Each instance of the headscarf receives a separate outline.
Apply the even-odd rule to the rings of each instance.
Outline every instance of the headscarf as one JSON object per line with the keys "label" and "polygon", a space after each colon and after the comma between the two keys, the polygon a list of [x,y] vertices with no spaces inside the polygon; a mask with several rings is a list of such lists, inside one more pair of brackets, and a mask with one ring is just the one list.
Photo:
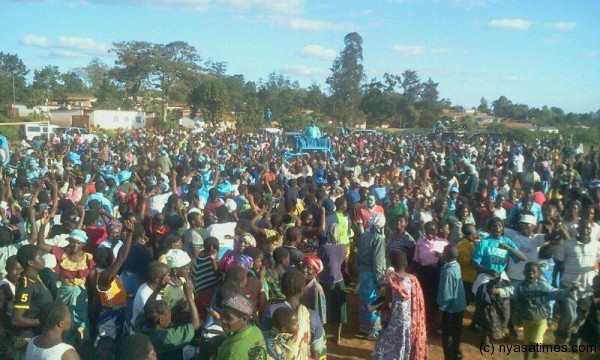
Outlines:
{"label": "headscarf", "polygon": [[256,247],[256,240],[253,235],[252,235],[249,233],[243,233],[243,234],[239,236],[238,241],[247,248],[248,247]]}
{"label": "headscarf", "polygon": [[303,263],[307,266],[313,268],[316,274],[319,274],[323,269],[323,264],[319,256],[313,254],[309,254],[304,257]]}
{"label": "headscarf", "polygon": [[240,294],[235,294],[226,298],[222,302],[222,307],[231,309],[235,310],[244,315],[251,318],[254,312],[254,308],[252,304],[244,295]]}
{"label": "headscarf", "polygon": [[333,200],[329,198],[327,198],[323,200],[322,205],[325,209],[326,213],[326,215],[328,215],[332,214],[335,210],[335,205]]}
{"label": "headscarf", "polygon": [[121,222],[115,219],[111,220],[110,220],[107,225],[107,231],[110,232],[113,230],[121,231],[123,226]]}
{"label": "headscarf", "polygon": [[191,259],[188,254],[184,251],[179,249],[169,249],[165,255],[168,267],[172,269],[173,268],[179,268],[191,263]]}
{"label": "headscarf", "polygon": [[385,226],[386,220],[384,215],[382,214],[377,213],[372,216],[369,221],[369,228],[373,231],[380,233],[382,232]]}
{"label": "headscarf", "polygon": [[87,243],[88,239],[89,239],[85,231],[77,229],[70,231],[69,238],[73,239],[83,243]]}

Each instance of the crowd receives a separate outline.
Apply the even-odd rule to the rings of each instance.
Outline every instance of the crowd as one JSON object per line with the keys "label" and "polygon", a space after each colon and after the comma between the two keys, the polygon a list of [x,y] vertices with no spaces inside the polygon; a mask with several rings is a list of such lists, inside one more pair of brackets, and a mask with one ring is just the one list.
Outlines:
{"label": "crowd", "polygon": [[[348,322],[349,285],[359,297],[358,331],[375,342],[373,359],[428,359],[427,342],[440,334],[445,359],[462,359],[461,334],[466,306],[473,304],[476,310],[468,328],[482,334],[482,343],[505,340],[531,345],[542,343],[548,327],[553,327],[556,344],[600,344],[600,224],[600,154],[592,147],[584,153],[582,147],[572,148],[558,139],[541,138],[533,145],[518,141],[494,141],[484,137],[472,141],[384,134],[329,136],[332,153],[293,154],[288,143],[271,135],[219,132],[193,135],[186,131],[143,130],[127,131],[89,143],[73,135],[13,143],[9,164],[1,169],[0,194],[0,358],[7,359],[211,359],[326,359],[328,342],[343,343],[342,326]],[[539,355],[532,349],[525,357]]]}

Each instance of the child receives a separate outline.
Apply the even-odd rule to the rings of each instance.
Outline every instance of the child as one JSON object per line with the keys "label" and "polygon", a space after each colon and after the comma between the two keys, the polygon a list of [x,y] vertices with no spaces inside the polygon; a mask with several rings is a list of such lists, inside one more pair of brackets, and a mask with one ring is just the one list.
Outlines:
{"label": "child", "polygon": [[281,277],[289,266],[290,264],[290,253],[286,247],[279,247],[273,251],[273,256],[275,263],[275,268],[267,270],[264,280],[266,289],[265,294],[268,301],[275,299],[284,299],[285,297],[281,291],[280,281]]}
{"label": "child", "polygon": [[597,349],[600,345],[600,275],[596,275],[593,279],[592,287],[593,291],[592,295],[582,298],[578,304],[578,317],[572,330],[572,333],[577,334],[578,338],[582,340],[582,345],[585,344],[594,345],[594,349],[596,349],[592,354],[590,346],[586,347],[589,357],[584,357],[587,359],[593,359],[597,354]]}
{"label": "child", "polygon": [[269,359],[282,360],[287,359],[289,355],[296,353],[294,350],[290,351],[294,345],[294,338],[297,334],[299,325],[297,312],[288,307],[281,307],[274,311],[272,322],[273,326],[271,330],[265,334],[265,338],[268,356]]}
{"label": "child", "polygon": [[194,264],[191,274],[195,287],[195,302],[199,312],[200,320],[205,321],[207,314],[206,310],[210,303],[217,288],[221,282],[221,273],[218,266],[217,259],[217,255],[219,251],[219,242],[217,238],[213,237],[207,237],[203,243],[203,249],[199,254]]}
{"label": "child", "polygon": [[437,295],[437,303],[442,313],[442,342],[445,360],[452,359],[463,358],[460,349],[462,322],[466,305],[465,292],[461,278],[461,268],[457,261],[459,254],[458,249],[453,246],[448,246],[444,249],[443,256],[445,263],[442,267],[441,272],[441,278]]}
{"label": "child", "polygon": [[457,246],[458,252],[458,258],[457,260],[460,265],[463,285],[465,292],[467,305],[473,301],[474,295],[472,291],[472,286],[478,274],[471,264],[471,259],[476,245],[479,240],[479,236],[476,227],[472,224],[464,224],[461,229],[463,234],[466,234]]}
{"label": "child", "polygon": [[[527,345],[534,345],[539,343],[543,343],[543,337],[547,327],[548,310],[546,306],[547,302],[552,299],[558,299],[567,296],[570,291],[576,291],[579,287],[576,285],[568,289],[556,289],[547,284],[540,276],[539,265],[534,262],[528,262],[524,268],[525,281],[521,282],[515,289],[513,296],[516,304],[519,317],[523,320],[524,330],[524,343]],[[525,360],[529,358],[529,352],[524,353]],[[538,353],[534,351],[533,358],[538,358]]]}
{"label": "child", "polygon": [[295,266],[301,264],[304,258],[304,253],[297,248],[298,244],[302,243],[302,230],[298,227],[294,226],[286,229],[286,245],[283,246],[289,251],[290,257],[290,265]]}
{"label": "child", "polygon": [[490,339],[497,340],[503,339],[505,336],[504,330],[507,326],[510,313],[510,298],[514,290],[509,280],[498,277],[480,285],[475,291],[476,310],[474,316],[474,320],[482,331],[482,343],[486,345],[490,345]]}

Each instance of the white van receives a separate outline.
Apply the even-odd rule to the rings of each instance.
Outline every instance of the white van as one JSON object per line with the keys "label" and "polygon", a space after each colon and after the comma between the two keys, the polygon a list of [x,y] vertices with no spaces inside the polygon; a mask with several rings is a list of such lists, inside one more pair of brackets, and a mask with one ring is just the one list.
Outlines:
{"label": "white van", "polygon": [[21,125],[20,134],[21,139],[25,139],[29,141],[33,140],[37,136],[44,139],[51,138],[58,126],[54,125],[33,124],[31,125]]}

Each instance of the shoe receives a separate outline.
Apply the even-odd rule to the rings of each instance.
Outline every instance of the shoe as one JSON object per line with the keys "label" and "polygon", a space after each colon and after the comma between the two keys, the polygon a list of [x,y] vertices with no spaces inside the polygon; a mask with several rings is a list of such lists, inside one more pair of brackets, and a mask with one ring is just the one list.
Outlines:
{"label": "shoe", "polygon": [[379,332],[375,331],[375,332],[370,333],[367,338],[367,339],[372,341],[376,341],[379,335]]}

